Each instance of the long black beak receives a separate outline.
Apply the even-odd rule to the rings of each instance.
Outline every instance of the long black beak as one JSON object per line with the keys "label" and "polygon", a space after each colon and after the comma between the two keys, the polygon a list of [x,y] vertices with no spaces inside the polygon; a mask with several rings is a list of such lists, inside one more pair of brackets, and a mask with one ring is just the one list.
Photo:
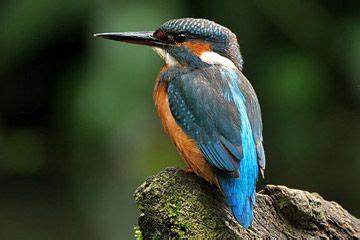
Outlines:
{"label": "long black beak", "polygon": [[156,47],[164,47],[169,46],[169,44],[153,36],[153,32],[119,32],[117,33],[102,33],[94,34],[95,37],[99,37],[112,40],[130,43],[135,44],[146,45]]}

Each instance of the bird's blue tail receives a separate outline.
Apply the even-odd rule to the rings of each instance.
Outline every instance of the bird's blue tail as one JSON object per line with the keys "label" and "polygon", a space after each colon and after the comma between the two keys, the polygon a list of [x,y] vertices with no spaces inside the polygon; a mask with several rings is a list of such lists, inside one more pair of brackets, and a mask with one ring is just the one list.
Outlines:
{"label": "bird's blue tail", "polygon": [[231,209],[235,218],[243,227],[248,228],[253,220],[253,205],[255,204],[256,196],[256,183],[258,175],[258,166],[256,156],[256,154],[251,154],[252,156],[248,156],[243,158],[240,162],[239,170],[240,172],[240,177],[236,178],[232,177],[227,174],[222,172],[217,174],[218,179],[220,186]]}

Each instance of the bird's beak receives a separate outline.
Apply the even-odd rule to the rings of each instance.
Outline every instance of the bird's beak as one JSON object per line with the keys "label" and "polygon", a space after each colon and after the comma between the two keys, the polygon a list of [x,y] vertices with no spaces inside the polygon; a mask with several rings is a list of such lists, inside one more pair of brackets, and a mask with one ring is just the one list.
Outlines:
{"label": "bird's beak", "polygon": [[116,33],[102,33],[94,34],[95,37],[99,37],[112,40],[130,43],[135,44],[146,45],[156,47],[160,47],[165,48],[163,47],[169,46],[169,44],[153,36],[153,32],[118,32]]}

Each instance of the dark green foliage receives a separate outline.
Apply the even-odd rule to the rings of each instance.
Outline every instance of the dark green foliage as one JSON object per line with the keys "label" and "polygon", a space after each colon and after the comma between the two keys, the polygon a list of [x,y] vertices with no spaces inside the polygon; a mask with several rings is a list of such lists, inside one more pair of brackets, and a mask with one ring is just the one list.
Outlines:
{"label": "dark green foliage", "polygon": [[359,66],[360,58],[359,1],[248,1],[121,1],[90,1],[5,0],[0,3],[0,217],[0,239],[131,239],[134,234],[133,228],[136,224],[137,212],[132,193],[145,178],[168,166],[183,166],[178,154],[163,133],[153,107],[152,96],[154,80],[162,62],[150,49],[92,38],[94,33],[109,31],[131,31],[154,30],[167,20],[187,16],[209,18],[227,27],[237,34],[244,60],[244,73],[256,90],[263,113],[264,131],[264,146],[268,162],[264,183],[276,183],[320,193],[324,198],[338,202],[356,216],[360,216],[359,168],[360,116]]}

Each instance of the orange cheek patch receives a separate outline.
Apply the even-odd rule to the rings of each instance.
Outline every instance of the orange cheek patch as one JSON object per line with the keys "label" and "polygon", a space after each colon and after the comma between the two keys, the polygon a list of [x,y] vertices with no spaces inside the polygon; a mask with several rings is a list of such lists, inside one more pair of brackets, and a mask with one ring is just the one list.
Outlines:
{"label": "orange cheek patch", "polygon": [[204,52],[211,51],[211,47],[209,43],[203,42],[185,42],[187,43],[182,44],[190,50],[188,51],[190,51],[198,56],[199,56]]}

